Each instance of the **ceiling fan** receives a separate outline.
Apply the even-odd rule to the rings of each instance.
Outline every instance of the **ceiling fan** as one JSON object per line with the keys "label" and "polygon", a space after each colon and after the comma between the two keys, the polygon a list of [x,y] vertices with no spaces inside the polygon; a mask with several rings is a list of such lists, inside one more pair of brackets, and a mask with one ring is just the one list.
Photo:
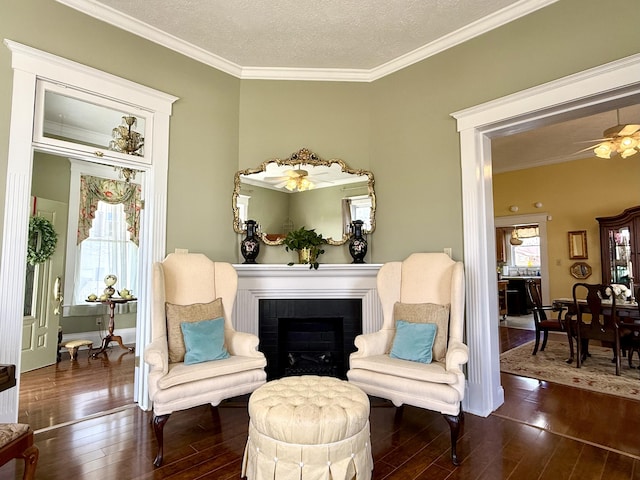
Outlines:
{"label": "ceiling fan", "polygon": [[[297,169],[288,170],[284,172],[284,176],[274,177],[265,177],[264,180],[269,183],[275,184],[275,188],[281,188],[283,187],[290,191],[301,191],[310,190],[315,187],[315,182],[321,181],[314,178],[312,181],[308,171],[303,169],[298,165]],[[317,175],[321,175],[325,173],[320,173]]]}
{"label": "ceiling fan", "polygon": [[608,159],[613,155],[618,154],[624,159],[635,154],[640,150],[640,125],[634,124],[628,124],[624,125],[620,124],[619,115],[619,111],[617,111],[617,125],[606,129],[603,133],[603,138],[591,141],[601,142],[581,150],[578,153],[590,150],[598,157]]}

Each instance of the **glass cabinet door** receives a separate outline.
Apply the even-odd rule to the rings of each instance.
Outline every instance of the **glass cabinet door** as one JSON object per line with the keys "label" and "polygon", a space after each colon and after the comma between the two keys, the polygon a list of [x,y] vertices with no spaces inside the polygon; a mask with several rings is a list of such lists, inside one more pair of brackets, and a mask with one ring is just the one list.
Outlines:
{"label": "glass cabinet door", "polygon": [[618,215],[596,218],[600,226],[601,263],[602,269],[602,282],[606,284],[623,284],[628,287],[637,286],[640,268],[640,205],[628,208]]}
{"label": "glass cabinet door", "polygon": [[618,228],[613,228],[609,230],[609,245],[610,259],[609,257],[610,269],[611,283],[622,284],[629,286],[630,282],[629,278],[632,270],[631,257],[631,253],[630,230],[628,226]]}

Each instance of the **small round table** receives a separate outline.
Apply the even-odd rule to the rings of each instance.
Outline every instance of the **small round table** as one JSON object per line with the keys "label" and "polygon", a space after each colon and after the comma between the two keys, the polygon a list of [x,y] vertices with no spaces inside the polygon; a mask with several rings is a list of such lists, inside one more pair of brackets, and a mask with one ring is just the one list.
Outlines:
{"label": "small round table", "polygon": [[123,344],[121,336],[113,334],[115,327],[115,308],[116,304],[122,304],[138,300],[135,298],[131,299],[117,298],[109,298],[105,300],[97,300],[96,302],[105,304],[109,306],[109,317],[108,334],[103,339],[102,344],[98,351],[91,354],[93,358],[102,353],[108,348],[109,344],[113,341],[117,342],[122,349],[129,350],[130,352],[134,352],[134,347],[127,347]]}
{"label": "small round table", "polygon": [[313,376],[292,376],[269,382],[255,390],[249,400],[249,434],[244,455],[242,473],[249,480],[289,478],[303,479],[330,478],[337,480],[370,480],[373,464],[371,451],[369,418],[370,406],[368,396],[356,386],[333,377]]}

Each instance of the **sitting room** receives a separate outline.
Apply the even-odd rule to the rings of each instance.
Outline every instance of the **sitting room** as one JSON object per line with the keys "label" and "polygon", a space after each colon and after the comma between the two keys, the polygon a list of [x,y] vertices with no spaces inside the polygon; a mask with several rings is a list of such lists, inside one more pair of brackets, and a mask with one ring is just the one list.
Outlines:
{"label": "sitting room", "polygon": [[[540,201],[550,217],[545,303],[570,296],[571,271],[601,279],[596,218],[614,216],[638,202],[595,212],[590,206],[573,226],[565,205],[589,202],[591,180],[574,170],[544,177],[559,182],[551,188],[526,195],[523,180],[492,171],[492,141],[541,126],[615,110],[637,102],[639,54],[633,31],[638,19],[630,0],[615,0],[611,7],[626,11],[614,36],[585,27],[601,14],[601,2],[569,0],[463,3],[451,9],[429,2],[303,5],[287,1],[274,5],[184,5],[178,16],[173,3],[71,0],[26,0],[9,4],[0,19],[1,45],[0,144],[4,191],[0,299],[2,308],[0,365],[16,366],[0,396],[0,420],[27,426],[40,453],[8,458],[0,468],[2,478],[28,478],[29,462],[37,463],[35,478],[154,478],[300,478],[326,468],[334,478],[534,478],[634,477],[640,469],[640,453],[627,432],[638,430],[628,415],[639,401],[501,371],[500,355],[535,340],[535,331],[500,324],[493,218],[515,204],[524,215]],[[566,232],[585,230],[589,258],[568,258]],[[581,202],[540,196],[568,185],[582,185]],[[167,330],[186,347],[183,356],[174,357]],[[617,179],[638,183],[635,165]],[[499,202],[495,193],[503,183],[514,187]],[[603,402],[612,407],[612,415],[597,416]],[[330,456],[320,460],[317,447],[329,445]],[[203,314],[190,307],[218,302]],[[627,277],[640,265],[633,255]],[[639,118],[619,119],[627,125],[640,124]]]}

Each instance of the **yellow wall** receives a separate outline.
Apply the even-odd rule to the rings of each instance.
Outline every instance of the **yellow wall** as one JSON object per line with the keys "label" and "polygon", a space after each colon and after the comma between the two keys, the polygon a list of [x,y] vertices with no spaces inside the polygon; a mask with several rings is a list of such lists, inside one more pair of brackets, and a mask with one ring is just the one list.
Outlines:
{"label": "yellow wall", "polygon": [[[494,198],[494,215],[499,217],[514,215],[509,210],[510,204],[519,206],[518,215],[547,213],[553,219],[547,223],[549,263],[549,284],[551,298],[570,297],[572,286],[577,280],[569,274],[569,266],[578,261],[585,261],[593,268],[593,274],[585,281],[596,284],[602,280],[601,274],[599,225],[595,218],[619,214],[625,209],[640,204],[640,154],[624,159],[618,156],[608,160],[593,158],[498,174],[493,176]],[[588,260],[569,260],[568,231],[587,230]],[[538,201],[544,206],[538,209],[533,206]]]}

